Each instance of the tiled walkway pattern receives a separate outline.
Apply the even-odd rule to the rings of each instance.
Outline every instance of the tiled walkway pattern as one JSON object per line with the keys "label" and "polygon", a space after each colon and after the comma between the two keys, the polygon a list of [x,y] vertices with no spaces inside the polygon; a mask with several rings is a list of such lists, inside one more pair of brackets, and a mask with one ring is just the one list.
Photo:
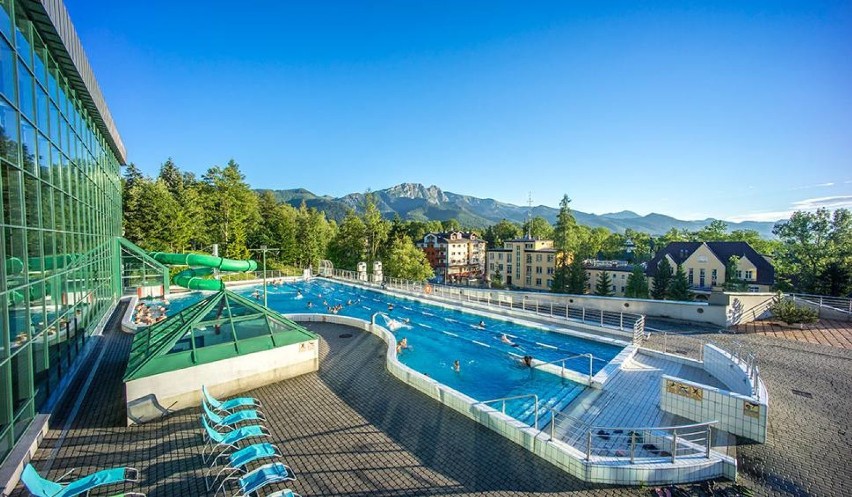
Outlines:
{"label": "tiled walkway pattern", "polygon": [[831,346],[848,349],[852,349],[852,321],[843,321],[821,320],[817,323],[800,327],[798,325],[790,326],[782,323],[764,320],[736,326],[731,329],[737,333],[751,333],[778,338]]}
{"label": "tiled walkway pattern", "polygon": [[[385,346],[374,337],[351,329],[326,326],[314,328],[323,336],[321,371],[252,391],[266,404],[275,439],[300,478],[292,487],[304,495],[478,495],[654,495],[636,488],[593,487],[570,477],[494,433],[441,406],[389,376],[384,367]],[[755,334],[732,336],[714,334],[705,336],[721,342],[740,340],[757,353],[772,403],[768,444],[739,446],[738,455],[743,480],[759,495],[814,495],[838,497],[851,495],[848,458],[852,451],[852,351],[778,339]],[[122,377],[131,337],[113,331],[105,336],[106,352],[96,380],[66,438],[55,455],[52,450],[60,436],[64,413],[57,417],[33,463],[53,479],[75,466],[79,474],[117,465],[137,466],[143,470],[143,482],[135,488],[153,497],[164,496],[192,497],[205,495],[199,456],[198,411],[183,411],[158,422],[130,428],[124,427]],[[101,496],[117,494],[122,488],[110,487],[111,492],[92,492]],[[684,487],[692,495],[705,495],[696,486]],[[12,495],[16,497],[28,495],[20,485]],[[353,338],[339,338],[349,332]]]}

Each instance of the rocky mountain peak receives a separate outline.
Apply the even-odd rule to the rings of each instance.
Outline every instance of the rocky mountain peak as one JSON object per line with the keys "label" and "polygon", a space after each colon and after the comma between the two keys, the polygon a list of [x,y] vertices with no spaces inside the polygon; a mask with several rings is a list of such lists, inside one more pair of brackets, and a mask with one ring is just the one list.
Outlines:
{"label": "rocky mountain peak", "polygon": [[432,204],[440,204],[449,200],[441,189],[435,185],[427,187],[419,183],[403,183],[381,191],[389,197],[397,198],[423,199]]}

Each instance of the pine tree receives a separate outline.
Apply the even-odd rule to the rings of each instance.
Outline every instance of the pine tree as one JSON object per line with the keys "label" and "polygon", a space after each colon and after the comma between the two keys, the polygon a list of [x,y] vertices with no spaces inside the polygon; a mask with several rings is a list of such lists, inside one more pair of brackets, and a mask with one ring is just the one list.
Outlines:
{"label": "pine tree", "polygon": [[594,294],[598,296],[614,296],[612,280],[607,270],[603,270],[600,274],[597,280]]}
{"label": "pine tree", "polygon": [[626,287],[625,296],[633,298],[638,298],[645,299],[649,298],[649,288],[645,274],[641,266],[636,265],[631,273],[628,277]]}
{"label": "pine tree", "polygon": [[586,293],[588,284],[588,276],[581,257],[576,257],[567,268],[567,293],[581,295]]}
{"label": "pine tree", "polygon": [[[582,262],[577,252],[579,247],[578,232],[578,227],[569,207],[571,201],[566,193],[560,202],[560,208],[553,233],[554,247],[556,249],[555,268],[551,291],[558,293],[571,293],[580,294],[585,293],[585,270],[582,266]],[[572,259],[580,264],[579,269],[573,266]]]}
{"label": "pine tree", "polygon": [[667,258],[664,257],[658,264],[656,274],[655,272],[651,294],[652,298],[659,300],[665,300],[669,294],[669,286],[672,280],[673,274],[672,268]]}
{"label": "pine tree", "polygon": [[692,300],[692,296],[686,274],[681,265],[679,264],[675,273],[669,285],[668,296],[671,300],[684,301]]}
{"label": "pine tree", "polygon": [[365,205],[363,217],[363,222],[366,229],[366,254],[367,262],[371,263],[379,259],[380,253],[388,240],[391,224],[390,222],[382,217],[381,213],[376,205],[374,194],[368,193],[365,196]]}

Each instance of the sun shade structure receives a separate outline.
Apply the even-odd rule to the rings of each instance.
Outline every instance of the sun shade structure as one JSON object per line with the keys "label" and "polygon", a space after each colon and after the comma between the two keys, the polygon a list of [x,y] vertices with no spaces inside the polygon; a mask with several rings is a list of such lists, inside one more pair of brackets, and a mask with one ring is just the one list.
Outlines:
{"label": "sun shade structure", "polygon": [[142,378],[274,349],[303,342],[316,341],[319,337],[278,313],[226,289],[211,295],[165,320],[140,331],[134,337],[124,381],[128,382]]}

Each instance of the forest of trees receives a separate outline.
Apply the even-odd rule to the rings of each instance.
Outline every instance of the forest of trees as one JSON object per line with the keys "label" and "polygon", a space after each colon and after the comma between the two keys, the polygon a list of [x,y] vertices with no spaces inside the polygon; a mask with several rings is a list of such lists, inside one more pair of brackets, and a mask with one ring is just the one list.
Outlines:
{"label": "forest of trees", "polygon": [[247,184],[238,164],[232,160],[224,167],[213,166],[199,179],[193,173],[182,172],[170,158],[162,166],[157,177],[146,177],[132,164],[126,168],[123,179],[124,236],[146,250],[179,252],[194,251],[209,253],[212,244],[218,243],[221,256],[238,259],[252,258],[252,250],[264,245],[278,250],[267,255],[268,268],[291,266],[317,268],[321,259],[330,258],[337,268],[354,269],[357,262],[383,260],[386,275],[419,280],[432,277],[432,271],[424,254],[413,243],[413,237],[422,237],[428,230],[443,229],[443,224],[391,221],[383,218],[369,195],[361,213],[350,212],[340,224],[326,218],[325,214],[302,204],[299,208],[277,201],[271,192],[257,193]]}
{"label": "forest of trees", "polygon": [[[852,214],[846,209],[797,212],[788,220],[775,225],[776,240],[766,240],[753,230],[730,230],[724,221],[714,221],[698,231],[671,230],[660,237],[629,229],[622,233],[577,224],[571,212],[568,195],[563,196],[555,225],[538,216],[520,225],[504,219],[484,229],[468,229],[454,219],[421,221],[384,218],[369,193],[358,211],[349,211],[339,224],[320,211],[302,205],[297,208],[277,200],[271,192],[258,193],[247,184],[238,164],[231,159],[225,167],[212,166],[200,178],[179,169],[170,158],[162,165],[157,177],[145,176],[132,164],[127,167],[123,176],[124,236],[147,250],[209,252],[211,244],[218,242],[222,256],[239,259],[252,257],[251,250],[264,245],[279,250],[268,257],[269,268],[287,265],[316,268],[321,259],[330,259],[337,268],[354,269],[358,261],[383,261],[386,275],[412,279],[429,279],[433,273],[423,253],[413,244],[428,232],[464,229],[477,233],[493,248],[528,233],[539,238],[551,238],[558,253],[552,291],[562,293],[585,293],[588,278],[581,262],[585,259],[626,259],[634,263],[648,262],[658,249],[673,241],[744,241],[769,258],[776,267],[777,286],[780,290],[848,296],[852,290]],[[633,296],[668,295],[662,288],[648,288],[636,273],[627,288]],[[675,268],[671,268],[671,282],[680,282]],[[681,283],[676,283],[676,294],[682,295]]]}

